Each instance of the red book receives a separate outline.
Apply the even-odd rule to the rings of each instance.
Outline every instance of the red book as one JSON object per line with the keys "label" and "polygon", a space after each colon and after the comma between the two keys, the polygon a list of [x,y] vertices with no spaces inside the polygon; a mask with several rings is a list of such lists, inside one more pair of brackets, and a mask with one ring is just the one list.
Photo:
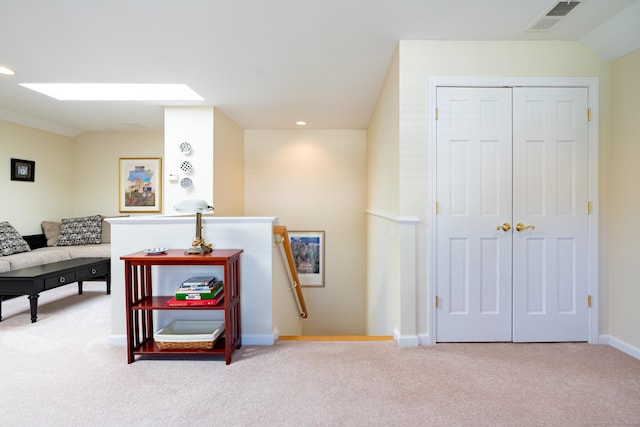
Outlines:
{"label": "red book", "polygon": [[197,300],[176,300],[175,296],[168,300],[166,304],[173,307],[178,306],[214,306],[221,302],[224,296],[223,294],[213,299]]}

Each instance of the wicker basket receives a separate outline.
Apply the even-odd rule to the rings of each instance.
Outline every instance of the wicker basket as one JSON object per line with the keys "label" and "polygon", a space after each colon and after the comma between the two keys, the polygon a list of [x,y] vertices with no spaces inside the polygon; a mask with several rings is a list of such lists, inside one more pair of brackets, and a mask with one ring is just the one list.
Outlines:
{"label": "wicker basket", "polygon": [[213,348],[215,343],[215,339],[211,341],[205,341],[183,342],[170,342],[156,341],[156,344],[159,350],[184,350],[182,349],[191,350],[208,350]]}
{"label": "wicker basket", "polygon": [[159,350],[208,350],[213,349],[216,341],[221,335],[224,330],[224,321],[183,321],[175,320],[154,335],[154,339]]}

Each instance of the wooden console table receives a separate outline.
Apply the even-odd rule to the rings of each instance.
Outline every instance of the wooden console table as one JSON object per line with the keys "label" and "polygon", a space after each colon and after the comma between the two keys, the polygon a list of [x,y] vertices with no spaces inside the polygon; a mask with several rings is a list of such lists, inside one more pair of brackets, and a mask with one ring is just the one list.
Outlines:
{"label": "wooden console table", "polygon": [[[142,251],[120,257],[125,263],[125,286],[127,345],[128,363],[132,363],[137,355],[170,356],[191,356],[224,355],[226,364],[230,364],[233,351],[241,346],[240,287],[240,259],[241,249],[217,249],[205,254],[185,254],[185,249],[169,249],[165,254],[149,255]],[[214,306],[195,306],[183,307],[167,306],[167,302],[173,295],[153,296],[152,266],[224,266],[224,297],[221,304]],[[225,327],[224,336],[217,340],[213,349],[204,350],[180,349],[160,350],[154,341],[153,312],[156,310],[224,310],[224,319]]]}

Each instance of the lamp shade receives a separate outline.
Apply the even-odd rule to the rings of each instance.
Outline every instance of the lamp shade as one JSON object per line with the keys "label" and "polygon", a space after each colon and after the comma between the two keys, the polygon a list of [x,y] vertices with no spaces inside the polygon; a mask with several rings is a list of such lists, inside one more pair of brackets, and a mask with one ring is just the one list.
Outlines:
{"label": "lamp shade", "polygon": [[174,206],[174,209],[179,212],[186,212],[190,213],[206,211],[213,210],[213,206],[209,205],[207,201],[203,200],[195,199],[187,199],[179,202]]}

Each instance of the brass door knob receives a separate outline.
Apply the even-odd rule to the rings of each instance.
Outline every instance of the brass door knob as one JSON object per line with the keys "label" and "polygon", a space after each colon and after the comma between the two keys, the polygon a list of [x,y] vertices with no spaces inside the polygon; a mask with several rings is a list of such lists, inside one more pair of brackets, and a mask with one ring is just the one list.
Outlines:
{"label": "brass door knob", "polygon": [[521,232],[527,230],[534,230],[536,226],[532,225],[526,226],[522,223],[518,223],[516,226],[516,230],[519,232]]}
{"label": "brass door knob", "polygon": [[505,222],[503,225],[500,225],[496,227],[496,230],[501,230],[505,232],[508,232],[511,228],[510,224]]}

